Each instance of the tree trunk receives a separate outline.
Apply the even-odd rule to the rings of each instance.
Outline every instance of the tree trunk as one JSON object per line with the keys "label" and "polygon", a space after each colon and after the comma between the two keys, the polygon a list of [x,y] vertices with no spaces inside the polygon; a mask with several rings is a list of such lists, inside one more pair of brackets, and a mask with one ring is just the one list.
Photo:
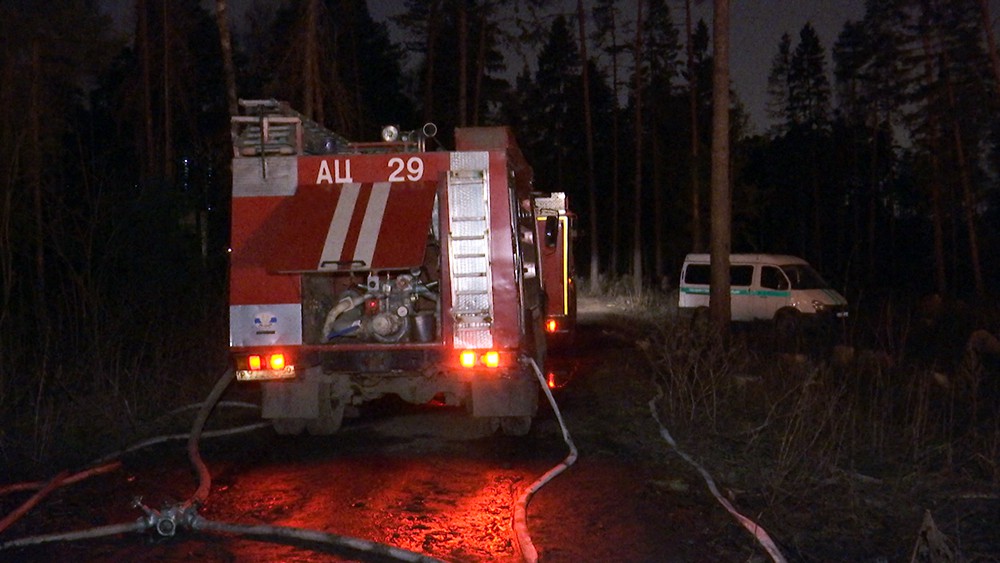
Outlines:
{"label": "tree trunk", "polygon": [[424,77],[424,101],[423,106],[425,123],[433,121],[434,113],[433,94],[436,39],[438,24],[438,14],[440,6],[440,0],[432,0],[430,5],[427,23],[427,30]]}
{"label": "tree trunk", "polygon": [[230,115],[236,115],[238,112],[238,100],[234,66],[233,67],[232,48],[232,43],[229,25],[227,15],[227,4],[226,0],[216,0],[216,22],[219,30],[221,51],[226,90],[228,110]]}
{"label": "tree trunk", "polygon": [[979,0],[982,16],[982,25],[992,69],[994,76],[994,85],[997,91],[1000,96],[1000,58],[993,32],[993,24],[990,13],[989,6],[989,0]]}
{"label": "tree trunk", "polygon": [[162,57],[163,63],[162,73],[163,83],[162,97],[163,101],[163,117],[162,166],[161,171],[163,184],[168,186],[172,185],[173,177],[172,115],[171,78],[171,61],[170,57],[171,47],[170,43],[171,31],[168,21],[169,14],[168,10],[169,0],[162,0],[162,43],[163,53]]}
{"label": "tree trunk", "polygon": [[731,303],[729,274],[731,237],[731,201],[729,169],[730,154],[729,141],[730,130],[729,119],[729,0],[714,0],[713,29],[714,60],[713,77],[713,119],[711,185],[711,263],[710,314],[712,325],[723,334],[728,334],[731,320]]}
{"label": "tree trunk", "polygon": [[467,109],[468,77],[468,21],[466,5],[464,1],[459,2],[458,43],[458,63],[459,67],[458,72],[458,103],[457,111],[458,113],[456,122],[460,128],[466,126],[468,113]]}
{"label": "tree trunk", "polygon": [[[662,155],[661,140],[659,135],[654,134],[651,140],[652,144],[651,155],[653,202],[654,258],[653,269],[657,286],[662,288],[664,284],[664,277],[666,273],[666,267],[664,257],[665,250],[663,228],[664,219],[663,184]],[[655,129],[661,121],[658,112],[659,104],[652,112],[652,119]]]}
{"label": "tree trunk", "polygon": [[38,444],[38,433],[43,430],[40,422],[43,401],[46,391],[48,370],[47,366],[50,338],[50,326],[48,312],[48,290],[46,286],[45,239],[45,221],[43,199],[41,120],[42,109],[40,99],[41,95],[42,67],[39,44],[37,38],[32,45],[32,55],[31,105],[28,116],[29,138],[26,168],[26,173],[33,193],[33,202],[35,270],[34,274],[34,310],[36,333],[36,357],[38,361],[37,383],[34,412],[34,426],[36,442]]}
{"label": "tree trunk", "polygon": [[303,40],[304,58],[303,97],[304,95],[303,115],[319,123],[323,123],[324,119],[322,103],[322,80],[320,74],[320,48],[317,35],[319,22],[319,0],[307,0],[305,19],[305,32]]}
{"label": "tree trunk", "polygon": [[[933,250],[935,273],[935,289],[940,294],[945,294],[947,290],[947,282],[944,243],[944,236],[941,186],[943,182],[942,169],[939,156],[940,152],[940,127],[936,114],[930,112],[928,117],[930,125],[928,141],[929,145],[929,155],[931,166],[930,194],[931,206],[931,216],[933,231]],[[932,64],[932,58],[929,37],[923,36],[922,41],[924,52],[924,66],[925,84],[926,88],[932,88],[935,83]]]}
{"label": "tree trunk", "polygon": [[582,0],[577,0],[577,10],[579,30],[582,89],[584,114],[586,133],[587,167],[587,183],[589,203],[590,251],[590,257],[589,280],[591,291],[596,292],[599,287],[599,242],[595,169],[594,138],[593,123],[590,99],[589,76],[589,63],[586,39],[585,13]]}
{"label": "tree trunk", "polygon": [[472,113],[471,124],[477,127],[480,123],[480,117],[479,113],[482,99],[482,85],[486,72],[485,66],[486,56],[487,20],[485,13],[480,18],[480,31],[478,45],[474,91],[474,95],[472,105]]}
{"label": "tree trunk", "polygon": [[31,57],[32,78],[30,85],[30,96],[31,104],[28,110],[29,141],[27,145],[26,176],[29,180],[32,192],[32,208],[34,223],[33,237],[34,241],[34,276],[35,322],[40,337],[48,333],[46,301],[45,230],[42,175],[41,120],[40,114],[42,110],[40,100],[41,93],[42,69],[39,43],[37,39],[32,42]]}
{"label": "tree trunk", "polygon": [[959,178],[962,188],[962,207],[966,225],[970,258],[975,290],[978,296],[985,296],[985,287],[981,267],[975,212],[976,203],[969,171],[969,166],[965,153],[964,143],[955,105],[955,96],[953,83],[948,77],[945,82],[951,120],[953,139],[959,174]]}
{"label": "tree trunk", "polygon": [[140,167],[140,185],[141,189],[147,188],[152,177],[153,163],[155,148],[152,111],[152,94],[151,61],[148,6],[146,0],[138,0],[136,6],[138,22],[138,36],[136,40],[141,54],[142,105],[143,139],[144,152]]}
{"label": "tree trunk", "polygon": [[702,238],[702,230],[700,209],[701,205],[700,200],[701,191],[700,184],[700,137],[698,113],[698,94],[696,70],[693,57],[691,0],[685,0],[685,12],[686,50],[689,88],[688,96],[691,130],[690,140],[691,144],[690,162],[691,188],[691,220],[692,252],[704,252],[704,242]]}
{"label": "tree trunk", "polygon": [[819,155],[817,149],[817,139],[814,132],[810,141],[810,155],[811,161],[810,168],[810,180],[813,204],[813,231],[812,236],[813,258],[815,267],[822,271],[823,269],[823,235],[822,220],[824,213],[822,206],[821,186],[818,169],[819,163]]}
{"label": "tree trunk", "polygon": [[637,296],[642,294],[643,275],[642,264],[641,224],[642,212],[642,133],[643,129],[642,108],[642,91],[643,87],[642,72],[642,10],[643,0],[638,0],[637,5],[636,32],[634,53],[635,65],[635,74],[633,91],[634,101],[634,129],[635,173],[633,222],[632,259],[633,292]]}
{"label": "tree trunk", "polygon": [[620,261],[619,257],[621,200],[620,193],[620,112],[618,111],[619,87],[617,41],[617,22],[615,10],[611,10],[612,24],[612,90],[614,99],[613,104],[614,109],[612,117],[612,188],[611,247],[610,266],[609,270],[612,275],[619,273],[618,269]]}

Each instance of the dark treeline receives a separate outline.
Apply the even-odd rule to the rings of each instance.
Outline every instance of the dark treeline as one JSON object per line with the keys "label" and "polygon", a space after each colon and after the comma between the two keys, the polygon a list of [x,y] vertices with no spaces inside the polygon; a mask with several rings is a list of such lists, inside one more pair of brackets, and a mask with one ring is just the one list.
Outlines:
{"label": "dark treeline", "polygon": [[[293,0],[258,4],[232,25],[231,47],[220,41],[220,21],[197,0],[135,0],[128,30],[116,30],[94,0],[47,2],[19,0],[0,3],[0,419],[30,410],[36,457],[44,454],[46,430],[64,423],[59,405],[110,396],[135,420],[152,384],[168,395],[189,365],[212,366],[224,360],[229,138],[226,68],[231,68],[239,98],[278,98],[348,138],[371,141],[388,122],[412,128],[433,120],[447,149],[455,126],[501,124],[512,126],[535,170],[539,190],[569,192],[578,213],[580,271],[592,280],[634,275],[648,285],[673,281],[685,252],[707,250],[712,87],[710,26],[691,18],[690,0],[565,2],[565,14],[538,0],[409,0],[393,24],[402,34],[394,42],[387,23],[373,20],[363,0]],[[996,293],[1000,138],[1000,69],[986,0],[869,0],[863,21],[846,22],[834,45],[823,45],[808,22],[770,45],[769,110],[774,127],[756,134],[735,89],[732,100],[733,251],[798,253],[851,294],[870,291],[980,296]]]}

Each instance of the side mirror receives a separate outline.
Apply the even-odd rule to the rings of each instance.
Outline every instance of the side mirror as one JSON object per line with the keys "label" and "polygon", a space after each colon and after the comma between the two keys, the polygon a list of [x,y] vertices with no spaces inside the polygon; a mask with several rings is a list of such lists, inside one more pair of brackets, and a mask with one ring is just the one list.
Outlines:
{"label": "side mirror", "polygon": [[545,223],[544,241],[546,246],[551,248],[556,246],[558,240],[559,224],[559,218],[556,216],[546,216]]}

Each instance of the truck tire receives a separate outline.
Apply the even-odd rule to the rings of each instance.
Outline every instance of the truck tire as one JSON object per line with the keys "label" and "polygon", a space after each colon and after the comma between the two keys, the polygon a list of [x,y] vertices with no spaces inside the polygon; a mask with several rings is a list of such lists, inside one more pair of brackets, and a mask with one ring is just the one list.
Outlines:
{"label": "truck tire", "polygon": [[531,428],[533,416],[510,416],[508,417],[500,417],[500,427],[503,434],[507,436],[523,436],[527,435]]}
{"label": "truck tire", "polygon": [[314,419],[308,419],[306,422],[306,429],[310,435],[319,436],[331,435],[339,431],[342,426],[344,407],[342,406],[334,411],[339,410],[339,415],[335,413],[328,416],[324,416]]}
{"label": "truck tire", "polygon": [[325,401],[325,406],[320,405],[320,416],[314,419],[308,419],[306,422],[306,429],[309,434],[317,436],[330,435],[339,431],[342,426],[345,410],[345,403],[335,398]]}
{"label": "truck tire", "polygon": [[341,374],[332,376],[330,380],[321,381],[318,386],[318,414],[316,418],[306,419],[306,429],[309,434],[319,436],[335,434],[342,426],[346,407],[350,400],[349,378]]}
{"label": "truck tire", "polygon": [[307,423],[307,419],[299,418],[273,418],[271,420],[273,428],[278,435],[296,435],[301,434],[306,427]]}

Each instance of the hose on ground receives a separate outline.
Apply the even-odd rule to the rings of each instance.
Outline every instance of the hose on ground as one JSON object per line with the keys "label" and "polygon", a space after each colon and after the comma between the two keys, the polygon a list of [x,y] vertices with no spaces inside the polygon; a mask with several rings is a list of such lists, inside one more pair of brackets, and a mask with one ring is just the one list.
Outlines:
{"label": "hose on ground", "polygon": [[[207,399],[201,405],[190,434],[160,437],[148,440],[112,455],[116,457],[122,453],[171,439],[187,438],[189,458],[199,477],[199,487],[191,498],[179,505],[159,510],[152,509],[135,500],[134,506],[142,509],[147,515],[133,522],[102,526],[71,532],[32,536],[0,543],[0,551],[55,542],[86,540],[134,532],[144,532],[154,528],[161,536],[173,536],[178,528],[186,528],[207,533],[243,536],[253,540],[280,543],[304,542],[325,545],[340,551],[369,554],[381,560],[390,559],[407,562],[429,563],[440,561],[426,555],[385,544],[308,529],[266,525],[250,526],[211,521],[197,514],[197,508],[206,501],[211,487],[211,475],[199,452],[199,438],[243,432],[269,425],[268,423],[258,423],[235,429],[209,432],[203,432],[204,426],[219,398],[234,377],[234,371],[229,368],[218,381]],[[7,517],[12,522],[55,488],[71,480],[77,481],[84,477],[68,476],[65,472],[40,487],[40,491],[18,513]],[[106,471],[121,465],[117,463],[86,471],[87,475]],[[22,485],[17,490],[26,490]]]}
{"label": "hose on ground", "polygon": [[68,471],[63,471],[43,486],[43,487],[24,503],[1,520],[0,521],[0,534],[23,515],[40,502],[43,498],[63,484],[68,475]]}
{"label": "hose on ground", "polygon": [[192,427],[187,446],[189,459],[199,476],[199,487],[191,498],[183,504],[182,509],[199,506],[204,503],[209,494],[211,485],[211,474],[201,457],[198,444],[206,422],[219,399],[227,387],[235,378],[235,370],[231,365],[222,375],[202,405]]}
{"label": "hose on ground", "polygon": [[[225,407],[236,408],[243,408],[255,410],[260,410],[260,404],[240,401],[220,401],[216,403],[215,408]],[[194,403],[174,409],[159,418],[176,415],[189,410],[200,409],[204,407],[204,403]]]}
{"label": "hose on ground", "polygon": [[764,528],[752,520],[736,510],[734,506],[720,493],[714,480],[707,470],[687,454],[681,450],[668,430],[661,421],[656,406],[659,401],[664,395],[662,386],[654,380],[654,384],[658,393],[649,401],[648,405],[652,416],[659,428],[660,435],[680,457],[697,470],[705,482],[709,490],[716,499],[747,531],[751,533],[762,547],[770,556],[775,563],[785,563],[786,560],[778,547]]}
{"label": "hose on ground", "polygon": [[[121,467],[121,462],[114,462],[87,469],[68,476],[60,482],[60,487],[78,482],[92,476],[113,471]],[[53,480],[18,483],[0,487],[0,496],[15,492],[41,489],[47,486]]]}
{"label": "hose on ground", "polygon": [[546,484],[564,471],[575,462],[578,456],[577,448],[574,444],[550,389],[540,368],[532,358],[527,358],[554,412],[561,429],[564,440],[569,449],[569,453],[563,461],[549,470],[527,488],[520,498],[516,501],[512,519],[512,524],[515,534],[515,539],[523,560],[530,563],[538,562],[538,553],[531,540],[527,526],[527,507],[533,495]]}
{"label": "hose on ground", "polygon": [[399,561],[425,563],[441,561],[419,553],[388,545],[352,537],[337,535],[315,530],[284,526],[262,525],[242,525],[211,521],[196,515],[191,524],[192,529],[205,532],[237,536],[263,541],[279,542],[286,541],[296,541],[320,544],[344,549],[350,552],[372,554],[382,559],[389,558]]}
{"label": "hose on ground", "polygon": [[[116,452],[98,458],[89,464],[89,468],[67,476],[60,480],[38,481],[12,484],[0,487],[0,496],[16,492],[34,490],[40,490],[19,507],[0,520],[0,534],[38,504],[40,500],[57,488],[75,483],[95,475],[111,472],[121,467],[121,462],[112,460],[130,452],[171,440],[189,440],[190,434],[180,434],[159,436],[143,440]],[[229,436],[271,426],[266,421],[233,428],[202,432],[199,438],[211,438]],[[248,407],[259,408],[259,405],[240,402],[218,402],[216,406],[248,408]],[[174,414],[195,408],[204,408],[205,403],[198,403],[177,409],[169,414]],[[65,535],[58,534],[57,538]]]}
{"label": "hose on ground", "polygon": [[32,536],[13,540],[6,542],[0,542],[0,551],[13,548],[25,547],[54,542],[76,541],[111,536],[131,532],[142,532],[149,528],[147,523],[141,518],[134,522],[102,526],[71,532]]}
{"label": "hose on ground", "polygon": [[[169,441],[182,440],[189,440],[191,435],[188,433],[165,435],[155,437],[140,441],[117,452],[112,453],[95,460],[91,465],[102,463],[121,456],[125,454],[157,444]],[[258,422],[238,427],[202,432],[200,439],[230,436],[272,426],[267,422]]]}

